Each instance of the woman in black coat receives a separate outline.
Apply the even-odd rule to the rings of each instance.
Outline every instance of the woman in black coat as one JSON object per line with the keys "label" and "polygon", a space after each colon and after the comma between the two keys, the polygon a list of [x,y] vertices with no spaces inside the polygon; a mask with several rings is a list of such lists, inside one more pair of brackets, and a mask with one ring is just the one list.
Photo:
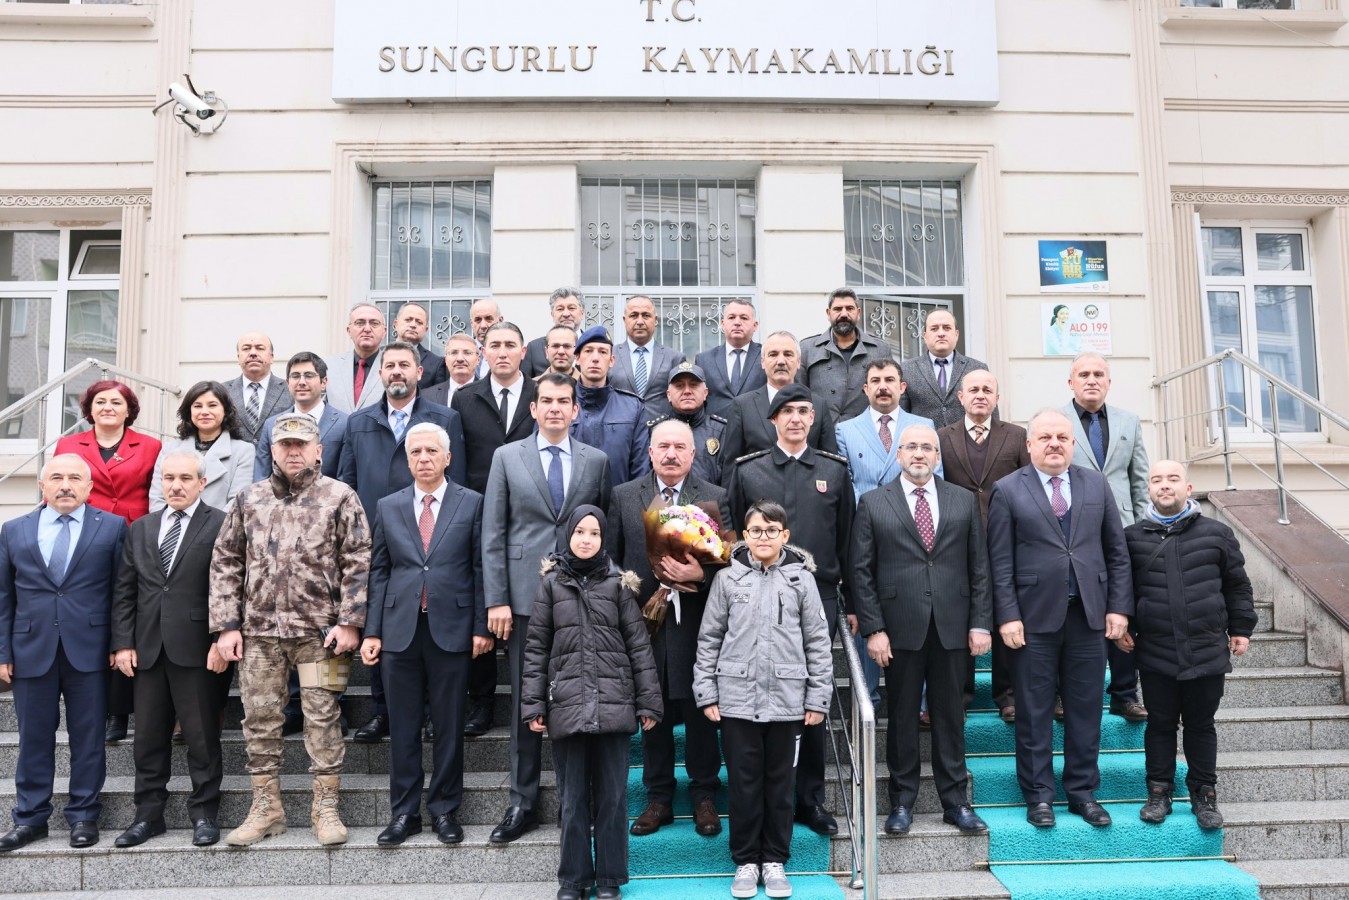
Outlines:
{"label": "woman in black coat", "polygon": [[[635,574],[618,569],[603,550],[606,519],[600,508],[586,505],[573,512],[565,532],[567,545],[544,560],[526,639],[520,714],[534,732],[550,732],[561,805],[561,855],[558,900],[578,900],[594,884],[596,900],[621,897],[620,886],[628,881],[627,783],[630,737],[640,723],[649,730],[663,715],[660,686],[639,602],[633,593],[640,583]],[[591,854],[591,825],[594,829],[594,858]]]}

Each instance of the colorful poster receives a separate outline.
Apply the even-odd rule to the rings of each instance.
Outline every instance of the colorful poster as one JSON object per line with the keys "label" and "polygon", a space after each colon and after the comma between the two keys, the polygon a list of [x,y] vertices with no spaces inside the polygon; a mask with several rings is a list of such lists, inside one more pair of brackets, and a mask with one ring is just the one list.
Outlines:
{"label": "colorful poster", "polygon": [[1048,356],[1065,356],[1070,357],[1089,351],[1107,356],[1113,353],[1113,341],[1109,303],[1085,302],[1057,303],[1046,302],[1042,304],[1041,324],[1043,336],[1043,355]]}
{"label": "colorful poster", "polygon": [[1105,241],[1050,241],[1040,240],[1039,248],[1040,293],[1105,292],[1109,291],[1107,255],[1107,245]]}

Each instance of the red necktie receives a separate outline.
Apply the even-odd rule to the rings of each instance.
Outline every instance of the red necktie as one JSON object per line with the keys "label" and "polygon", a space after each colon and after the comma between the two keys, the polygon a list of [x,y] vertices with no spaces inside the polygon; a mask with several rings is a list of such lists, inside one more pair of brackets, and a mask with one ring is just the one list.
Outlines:
{"label": "red necktie", "polygon": [[366,378],[367,370],[366,368],[367,360],[358,357],[356,362],[357,368],[354,381],[354,402],[358,407]]}
{"label": "red necktie", "polygon": [[[435,500],[433,495],[428,494],[423,497],[423,509],[419,518],[419,532],[422,540],[424,555],[429,550],[435,522],[432,510],[432,505]],[[421,609],[424,613],[427,609],[427,591],[424,585],[421,597]]]}
{"label": "red necktie", "polygon": [[923,487],[915,487],[913,493],[916,498],[915,502],[914,517],[920,537],[927,552],[931,553],[935,540],[935,530],[930,506],[925,496],[926,492]]}

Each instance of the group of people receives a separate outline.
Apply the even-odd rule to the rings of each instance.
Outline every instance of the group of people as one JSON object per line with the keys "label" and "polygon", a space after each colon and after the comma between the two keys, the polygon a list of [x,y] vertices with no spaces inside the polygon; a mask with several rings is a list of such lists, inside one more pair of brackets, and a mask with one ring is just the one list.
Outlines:
{"label": "group of people", "polygon": [[[920,356],[897,363],[885,343],[861,330],[858,296],[845,287],[826,298],[827,330],[801,341],[781,330],[755,342],[757,315],[750,300],[725,303],[721,343],[690,359],[656,342],[656,306],[645,296],[626,298],[621,342],[586,321],[581,292],[562,287],[548,299],[554,326],[530,343],[489,299],[472,305],[469,332],[448,338],[444,357],[427,349],[428,309],[406,302],[388,327],[379,308],[361,303],[349,312],[350,350],[329,358],[300,351],[274,376],[272,341],[253,332],[238,340],[239,377],[188,388],[171,442],[133,430],[139,403],[128,385],[103,380],[86,389],[80,406],[92,429],[63,439],[40,475],[44,505],[0,529],[0,679],[12,682],[21,729],[13,828],[0,839],[1,852],[47,836],[60,697],[70,733],[70,845],[96,844],[107,741],[123,739],[134,708],[135,820],[115,841],[133,847],[163,832],[172,742],[187,743],[194,845],[218,842],[223,709],[236,668],[253,804],[226,843],[244,847],[287,829],[278,786],[284,735],[303,731],[314,777],[311,821],[320,844],[346,841],[338,806],[346,727],[340,703],[354,652],[371,668],[372,714],[352,740],[389,742],[391,819],[377,843],[392,847],[424,829],[422,741],[434,743],[425,806],[440,842],[459,843],[465,736],[484,735],[495,721],[496,649],[504,644],[510,675],[510,802],[489,841],[508,844],[538,826],[542,735],[550,734],[561,800],[560,898],[617,897],[627,878],[628,835],[648,836],[674,820],[676,725],[681,724],[695,830],[708,837],[723,830],[714,800],[726,760],[734,897],[785,896],[793,819],[824,835],[838,831],[824,795],[832,643],[841,620],[865,653],[873,698],[885,673],[890,810],[884,830],[906,834],[919,786],[919,730],[932,730],[932,767],[946,822],[968,833],[988,830],[969,802],[962,722],[974,692],[974,658],[992,649],[994,700],[1016,732],[1017,774],[1033,825],[1054,825],[1053,720],[1063,720],[1067,808],[1097,827],[1111,823],[1095,796],[1106,658],[1110,659],[1110,713],[1147,722],[1147,822],[1168,815],[1182,720],[1191,804],[1202,828],[1217,828],[1215,715],[1231,655],[1243,653],[1256,620],[1240,550],[1229,528],[1202,515],[1179,462],[1148,463],[1137,415],[1108,402],[1110,363],[1094,353],[1072,360],[1067,403],[1035,413],[1025,429],[999,417],[999,383],[984,363],[958,352],[959,324],[947,310],[927,314]],[[653,506],[703,504],[743,538],[723,565],[648,547],[645,515]],[[626,744],[640,727],[647,807],[627,823]]]}

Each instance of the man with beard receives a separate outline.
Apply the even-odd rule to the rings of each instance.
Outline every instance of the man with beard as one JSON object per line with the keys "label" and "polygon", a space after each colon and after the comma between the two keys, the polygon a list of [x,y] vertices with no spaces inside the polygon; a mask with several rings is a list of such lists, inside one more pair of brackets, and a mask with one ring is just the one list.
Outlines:
{"label": "man with beard", "polygon": [[[778,391],[795,382],[800,368],[801,349],[794,335],[786,331],[771,333],[764,341],[760,361],[767,382],[760,387],[735,398],[729,407],[722,451],[728,459],[734,460],[741,456],[771,448],[777,442],[777,433],[768,417],[769,407]],[[816,414],[807,438],[808,445],[818,450],[837,452],[834,421],[824,398],[817,392],[811,392]]]}
{"label": "man with beard", "polygon": [[434,353],[422,346],[429,327],[429,314],[425,307],[415,302],[407,302],[400,307],[393,322],[394,339],[413,346],[418,356],[418,363],[424,372],[417,387],[423,390],[447,380],[448,376],[444,357]]}
{"label": "man with beard", "polygon": [[601,325],[584,331],[575,348],[579,380],[577,386],[578,414],[571,428],[572,436],[583,443],[601,449],[609,459],[612,485],[623,484],[649,471],[650,463],[646,448],[646,434],[642,401],[636,395],[609,385],[609,374],[614,362],[612,339]]}
{"label": "man with beard", "polygon": [[802,362],[798,380],[825,398],[834,420],[844,420],[861,414],[868,404],[862,390],[867,364],[874,360],[891,356],[884,344],[859,328],[861,311],[855,292],[849,288],[838,288],[830,296],[825,310],[831,326],[829,331],[802,340]]}
{"label": "man with beard", "polygon": [[726,457],[722,450],[722,439],[726,421],[722,417],[709,413],[707,409],[708,390],[703,370],[697,365],[684,360],[671,371],[668,381],[667,397],[672,413],[647,422],[648,428],[653,428],[662,421],[676,419],[688,425],[694,434],[696,452],[693,464],[693,473],[704,480],[720,484],[722,476],[722,460]]}
{"label": "man with beard", "polygon": [[[554,327],[565,327],[571,332],[566,346],[571,347],[578,337],[586,315],[584,301],[579,290],[571,287],[560,287],[553,291],[549,299],[549,309]],[[548,342],[555,340],[551,330],[542,337],[536,338],[528,343],[521,369],[525,376],[534,379],[550,370],[570,375],[570,371],[558,369]]]}

